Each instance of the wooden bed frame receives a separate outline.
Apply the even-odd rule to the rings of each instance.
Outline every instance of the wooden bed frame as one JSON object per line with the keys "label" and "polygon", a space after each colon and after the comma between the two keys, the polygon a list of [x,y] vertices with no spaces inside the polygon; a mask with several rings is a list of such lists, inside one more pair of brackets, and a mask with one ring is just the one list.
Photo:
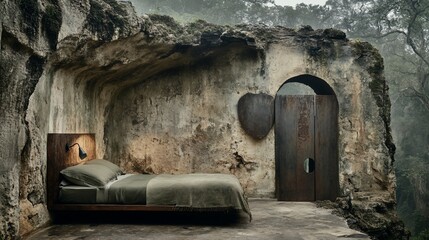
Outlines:
{"label": "wooden bed frame", "polygon": [[[95,159],[96,153],[95,134],[91,133],[85,133],[81,134],[48,134],[47,143],[47,202],[48,210],[52,213],[58,212],[75,211],[131,211],[160,212],[174,212],[193,211],[192,209],[188,209],[181,207],[170,206],[140,205],[108,204],[63,204],[58,202],[59,191],[59,187],[61,180],[60,175],[60,171],[70,166],[73,166],[90,160]],[[78,146],[71,148],[69,152],[65,152],[65,145],[75,143],[77,142],[86,152],[88,156],[83,160],[79,159]],[[221,208],[199,209],[196,211],[201,212],[218,212],[230,213],[235,211],[235,209],[227,207],[229,208]]]}

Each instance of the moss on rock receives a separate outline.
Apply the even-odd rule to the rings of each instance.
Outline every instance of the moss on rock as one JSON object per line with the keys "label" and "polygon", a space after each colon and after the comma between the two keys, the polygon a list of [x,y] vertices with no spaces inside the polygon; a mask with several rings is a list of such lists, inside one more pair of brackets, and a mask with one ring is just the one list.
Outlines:
{"label": "moss on rock", "polygon": [[90,3],[91,7],[87,18],[86,24],[89,30],[97,36],[100,40],[104,41],[108,41],[112,40],[116,33],[122,34],[123,32],[127,21],[123,19],[127,16],[127,13],[119,4],[116,0],[106,0],[103,2],[109,6],[109,8],[104,7],[100,2],[95,0],[91,0]]}
{"label": "moss on rock", "polygon": [[393,138],[391,134],[391,126],[390,128],[391,118],[390,114],[391,104],[390,99],[388,94],[389,88],[387,84],[383,73],[384,67],[383,59],[377,49],[373,47],[370,43],[366,42],[359,41],[355,41],[351,43],[353,50],[353,54],[355,57],[355,62],[367,70],[370,75],[372,80],[369,84],[369,88],[370,88],[377,105],[379,108],[379,114],[383,121],[385,126],[386,130],[385,144],[389,150],[389,152],[393,165],[394,159],[394,155],[396,150],[396,146],[393,142]]}
{"label": "moss on rock", "polygon": [[298,43],[303,48],[304,48],[309,57],[309,59],[313,61],[322,65],[326,65],[337,57],[337,50],[335,47],[335,42],[348,41],[345,33],[339,30],[333,29],[323,29],[314,30],[309,26],[303,26],[294,33],[294,41]]}

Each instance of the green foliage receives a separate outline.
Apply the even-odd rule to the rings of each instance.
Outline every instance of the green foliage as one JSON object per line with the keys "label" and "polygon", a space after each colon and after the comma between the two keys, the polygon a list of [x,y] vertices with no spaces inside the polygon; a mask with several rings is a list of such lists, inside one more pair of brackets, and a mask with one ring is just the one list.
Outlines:
{"label": "green foliage", "polygon": [[[386,70],[401,74],[404,78],[401,79],[391,74],[393,83],[402,83],[401,89],[395,89],[394,94],[398,94],[416,97],[429,110],[429,96],[428,92],[429,72],[429,20],[429,0],[414,1],[402,0],[350,0],[346,1],[338,0],[329,0],[326,5],[332,12],[331,22],[336,27],[345,30],[349,36],[364,38],[382,49],[382,53],[385,58],[392,63],[398,60],[393,59],[401,58],[395,66],[386,65],[392,68]],[[407,64],[410,69],[400,64]]]}
{"label": "green foliage", "polygon": [[161,0],[157,1],[145,0],[133,1],[138,9],[142,10],[142,13],[155,14],[164,14],[172,16],[178,21],[182,23],[192,21],[196,19],[203,19],[209,22],[221,24],[232,24],[240,21],[241,17],[243,16],[243,12],[246,7],[245,1],[240,0],[218,1],[184,0]]}
{"label": "green foliage", "polygon": [[[400,150],[398,156],[399,161],[396,162],[397,182],[397,193],[398,213],[412,232],[414,236],[417,236],[429,226],[429,217],[424,213],[428,211],[427,206],[429,199],[428,191],[429,189],[429,176],[427,173],[429,165],[427,161],[427,156],[424,156],[423,150],[418,151],[411,157],[408,152],[410,150],[405,148]],[[420,136],[416,135],[417,139]],[[407,141],[405,138],[403,141]]]}
{"label": "green foliage", "polygon": [[42,27],[48,39],[48,42],[51,49],[55,49],[58,41],[58,34],[60,30],[62,22],[62,14],[61,9],[59,5],[58,0],[50,0],[51,4],[47,6],[44,13],[43,12],[42,21]]}
{"label": "green foliage", "polygon": [[295,27],[302,25],[311,25],[314,27],[321,27],[328,15],[327,8],[323,7],[324,6],[300,4],[295,7],[275,5],[273,0],[231,0],[227,1],[217,0],[161,0],[157,1],[145,0],[131,0],[140,13],[151,14],[165,14],[174,17],[178,22],[185,23],[201,19],[211,23],[227,25],[233,25],[241,23],[261,24],[272,25],[285,25]]}
{"label": "green foliage", "polygon": [[412,237],[412,240],[429,240],[429,228],[425,229],[425,230],[420,232],[419,235],[415,236],[417,237]]}
{"label": "green foliage", "polygon": [[24,32],[30,40],[34,40],[36,37],[38,32],[39,26],[39,8],[37,0],[19,0],[19,1],[18,5],[21,12],[21,14],[23,18],[23,28]]}

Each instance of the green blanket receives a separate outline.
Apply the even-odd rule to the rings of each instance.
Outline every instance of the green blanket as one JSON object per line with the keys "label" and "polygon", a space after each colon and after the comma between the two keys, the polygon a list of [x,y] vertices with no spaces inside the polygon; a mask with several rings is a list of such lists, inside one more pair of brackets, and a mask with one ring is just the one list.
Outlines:
{"label": "green blanket", "polygon": [[169,175],[161,174],[151,179],[147,185],[146,194],[146,201],[147,205],[172,205],[180,207],[201,208],[208,208],[231,207],[237,210],[242,210],[251,217],[250,210],[242,188],[237,178],[233,175],[221,174],[195,174]]}
{"label": "green blanket", "polygon": [[146,204],[146,187],[149,181],[155,177],[156,175],[141,174],[137,174],[123,179],[114,183],[109,187],[107,199],[108,203],[135,204]]}

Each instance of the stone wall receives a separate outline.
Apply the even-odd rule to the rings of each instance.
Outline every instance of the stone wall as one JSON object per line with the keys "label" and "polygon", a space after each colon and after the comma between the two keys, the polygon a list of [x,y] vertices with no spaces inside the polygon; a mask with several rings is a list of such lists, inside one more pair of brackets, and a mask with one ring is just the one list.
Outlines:
{"label": "stone wall", "polygon": [[[339,138],[341,185],[342,195],[349,195],[356,191],[360,192],[383,191],[392,188],[388,170],[383,167],[391,164],[389,149],[383,144],[386,133],[383,122],[378,113],[376,102],[371,101],[372,95],[369,85],[371,81],[368,73],[353,61],[353,55],[348,55],[339,47],[332,47],[338,57],[329,59],[325,65],[321,66],[307,55],[305,47],[301,49],[283,43],[279,44],[269,44],[264,61],[253,48],[234,46],[228,47],[228,51],[213,57],[208,61],[166,71],[123,90],[111,106],[105,128],[106,152],[105,157],[116,161],[129,171],[157,173],[220,172],[228,172],[238,175],[249,196],[274,197],[274,134],[272,130],[267,138],[257,141],[248,136],[242,129],[237,119],[237,100],[246,93],[265,93],[275,96],[277,91],[287,79],[305,74],[317,76],[328,82],[337,94],[340,108],[339,116],[340,132]],[[240,165],[238,161],[245,161],[246,165]],[[338,41],[340,46],[346,42]],[[264,74],[260,73],[264,67]]]}
{"label": "stone wall", "polygon": [[264,91],[267,87],[260,83],[265,82],[260,74],[261,60],[255,49],[233,44],[209,59],[184,67],[168,70],[122,91],[109,110],[109,116],[105,126],[106,152],[105,156],[117,161],[128,171],[159,173],[217,172],[232,173],[239,177],[246,192],[252,196],[273,197],[274,161],[273,134],[263,141],[257,141],[246,135],[239,125],[237,118],[237,103],[239,98],[247,92]]}
{"label": "stone wall", "polygon": [[[237,114],[237,101],[246,93],[263,93],[275,96],[278,90],[287,80],[297,76],[315,76],[326,82],[335,91],[339,106],[339,157],[341,198],[350,204],[346,206],[362,223],[368,216],[358,217],[361,212],[384,217],[373,221],[387,221],[395,219],[394,208],[395,181],[392,163],[394,150],[390,134],[390,105],[383,73],[382,59],[376,50],[366,43],[348,40],[342,32],[330,29],[313,31],[309,26],[298,30],[280,27],[272,28],[245,25],[233,27],[211,25],[200,20],[183,27],[169,17],[156,15],[137,17],[129,3],[97,0],[75,1],[1,1],[0,105],[1,114],[0,135],[0,239],[17,238],[48,222],[49,216],[46,207],[46,133],[67,133],[94,132],[97,139],[97,157],[112,160],[128,171],[154,173],[221,172],[236,174],[249,197],[274,197],[274,130],[261,140],[256,140],[246,134],[239,125]],[[385,211],[380,213],[374,210],[378,206],[385,206]],[[377,226],[380,231],[386,232],[386,226]],[[23,15],[29,11],[36,14]]]}
{"label": "stone wall", "polygon": [[[34,216],[31,229],[45,223],[48,219],[44,198],[43,175],[44,170],[42,159],[34,159],[29,156],[30,149],[36,141],[31,139],[26,114],[29,104],[29,99],[34,90],[43,71],[47,53],[47,40],[44,38],[40,23],[44,9],[37,1],[2,1],[0,8],[1,15],[0,20],[1,45],[0,60],[0,190],[0,239],[8,239],[19,235],[20,217],[28,214]],[[20,210],[22,202],[26,207]],[[22,229],[26,228],[24,223]],[[23,14],[29,12],[33,14]]]}

